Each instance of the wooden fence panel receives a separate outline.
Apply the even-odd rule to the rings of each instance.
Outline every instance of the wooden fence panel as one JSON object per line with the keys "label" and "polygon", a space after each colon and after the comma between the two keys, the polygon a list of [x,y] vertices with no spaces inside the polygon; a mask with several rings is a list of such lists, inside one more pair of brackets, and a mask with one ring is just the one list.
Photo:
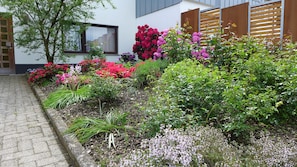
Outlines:
{"label": "wooden fence panel", "polygon": [[214,34],[216,34],[220,33],[221,29],[220,16],[220,10],[218,7],[217,9],[207,10],[209,11],[204,11],[200,13],[200,26],[199,30],[203,35],[201,39],[202,45],[206,45],[202,42],[206,40],[207,36]]}
{"label": "wooden fence panel", "polygon": [[280,39],[281,27],[281,1],[277,2],[262,5],[253,7],[251,8],[250,21],[250,35],[259,38]]}
{"label": "wooden fence panel", "polygon": [[249,7],[249,3],[245,3],[238,5],[222,9],[222,26],[223,28],[227,26],[231,23],[236,25],[236,27],[232,27],[231,31],[235,33],[238,36],[247,35],[248,33],[248,21]]}
{"label": "wooden fence panel", "polygon": [[[192,27],[190,29],[186,29],[188,33],[192,34],[194,32],[198,32],[198,25],[200,9],[199,8],[197,9],[192,10],[182,13],[181,16],[181,26],[185,28],[187,28],[187,26],[188,26]],[[185,24],[186,26],[186,27],[184,26]]]}
{"label": "wooden fence panel", "polygon": [[285,8],[284,15],[285,13],[284,20],[284,36],[289,35],[291,36],[293,41],[297,41],[297,21],[296,17],[297,5],[297,1],[295,0],[286,0],[285,3]]}

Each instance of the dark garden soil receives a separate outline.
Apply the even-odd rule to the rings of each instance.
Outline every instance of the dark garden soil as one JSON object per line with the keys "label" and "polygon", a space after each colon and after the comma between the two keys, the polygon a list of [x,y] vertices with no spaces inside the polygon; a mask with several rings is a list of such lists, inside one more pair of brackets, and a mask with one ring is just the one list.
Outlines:
{"label": "dark garden soil", "polygon": [[[135,131],[117,132],[113,133],[115,140],[115,148],[108,148],[108,136],[105,134],[101,134],[94,137],[83,145],[87,151],[94,159],[98,163],[102,165],[107,163],[111,160],[116,161],[120,158],[134,150],[140,147],[140,144],[143,137],[136,133],[140,125],[141,120],[143,120],[144,116],[139,107],[148,99],[147,90],[132,88],[130,87],[129,89],[121,91],[117,100],[107,103],[102,103],[101,113],[100,110],[99,103],[96,101],[88,101],[78,104],[74,104],[63,109],[59,109],[61,116],[67,125],[69,126],[74,119],[80,117],[87,117],[104,118],[107,112],[113,111],[126,112],[128,113],[127,120],[127,126],[134,127]],[[43,92],[47,95],[51,92],[56,89],[56,86],[53,84],[41,88]]]}
{"label": "dark garden soil", "polygon": [[[146,102],[148,98],[149,91],[145,90],[142,90],[130,87],[130,88],[121,92],[118,99],[112,102],[107,103],[103,103],[102,111],[100,114],[100,109],[99,105],[97,101],[88,101],[78,104],[74,104],[63,109],[59,110],[62,118],[63,118],[67,125],[70,125],[72,121],[76,118],[83,116],[90,117],[103,118],[108,112],[112,111],[127,112],[128,114],[127,121],[127,125],[133,127],[134,127],[136,131],[140,127],[140,123],[145,117],[140,108]],[[94,137],[83,145],[88,152],[93,158],[96,162],[102,165],[107,164],[111,161],[116,161],[127,154],[136,149],[140,147],[141,140],[145,138],[135,132],[128,131],[126,132],[115,132],[114,134],[116,147],[108,148],[108,140],[106,134],[101,134]],[[276,136],[285,139],[294,139],[297,143],[297,122],[289,122],[287,126],[273,127],[269,127],[268,130],[272,136]],[[41,88],[46,95],[56,89],[56,86],[53,84]],[[263,129],[268,129],[263,127]]]}

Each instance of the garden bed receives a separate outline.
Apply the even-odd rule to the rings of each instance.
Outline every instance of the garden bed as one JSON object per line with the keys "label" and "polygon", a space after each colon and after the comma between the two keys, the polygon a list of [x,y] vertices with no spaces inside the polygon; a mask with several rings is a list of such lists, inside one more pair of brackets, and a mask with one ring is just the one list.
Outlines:
{"label": "garden bed", "polygon": [[[144,137],[134,132],[129,132],[125,133],[114,133],[115,141],[115,147],[108,148],[108,137],[104,134],[95,136],[90,140],[83,145],[87,153],[93,158],[96,163],[101,164],[110,163],[106,161],[113,160],[118,160],[122,157],[128,154],[133,150],[139,149],[141,141]],[[138,127],[140,122],[144,119],[144,114],[140,111],[139,107],[146,102],[148,98],[148,94],[147,90],[131,88],[131,90],[123,90],[119,95],[118,100],[114,101],[108,105],[104,103],[102,108],[104,115],[109,111],[118,110],[129,113],[127,119],[128,120],[127,125],[133,127]],[[97,101],[87,101],[71,105],[63,109],[57,109],[59,115],[68,126],[77,118],[82,117],[89,117],[102,118],[102,112],[100,115],[100,111]],[[47,96],[52,92],[57,89],[57,85],[54,82],[46,86],[40,87],[44,94]]]}

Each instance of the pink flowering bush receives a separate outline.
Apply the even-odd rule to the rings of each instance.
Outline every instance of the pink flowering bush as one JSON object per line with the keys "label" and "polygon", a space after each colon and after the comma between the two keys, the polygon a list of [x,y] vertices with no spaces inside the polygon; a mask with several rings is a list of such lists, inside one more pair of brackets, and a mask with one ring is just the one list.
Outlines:
{"label": "pink flowering bush", "polygon": [[62,72],[66,72],[68,68],[68,66],[67,64],[63,65],[54,64],[50,62],[50,63],[44,65],[44,67],[35,69],[30,71],[29,75],[28,82],[32,84],[41,84],[52,79],[57,74]]}
{"label": "pink flowering bush", "polygon": [[80,86],[88,84],[91,82],[91,79],[85,75],[81,75],[81,66],[77,65],[74,67],[75,66],[70,66],[69,72],[66,72],[61,74],[57,74],[56,76],[57,78],[56,83],[57,85],[62,84],[67,88],[71,90],[75,90],[79,89]]}
{"label": "pink flowering bush", "polygon": [[96,71],[96,74],[104,78],[108,77],[119,78],[127,78],[131,77],[132,73],[135,69],[135,67],[127,68],[122,65],[124,64],[117,64],[113,62],[105,62],[101,65],[104,66],[100,69]]}
{"label": "pink flowering bush", "polygon": [[161,36],[158,37],[157,45],[158,47],[157,51],[154,54],[154,59],[167,58],[171,63],[175,63],[183,60],[187,58],[194,58],[198,60],[203,62],[208,59],[209,59],[209,54],[208,54],[206,49],[201,47],[200,46],[201,33],[199,32],[194,32],[192,35],[185,32],[184,33],[184,29],[176,27],[177,28],[172,28],[168,30],[165,30],[161,32]]}
{"label": "pink flowering bush", "polygon": [[154,51],[155,52],[156,52],[158,47],[157,45],[158,35],[159,37],[159,32],[156,28],[152,28],[147,25],[142,25],[144,26],[138,26],[138,31],[135,36],[136,43],[133,46],[133,52],[136,53],[137,53],[139,59],[144,60],[148,59],[153,58]]}

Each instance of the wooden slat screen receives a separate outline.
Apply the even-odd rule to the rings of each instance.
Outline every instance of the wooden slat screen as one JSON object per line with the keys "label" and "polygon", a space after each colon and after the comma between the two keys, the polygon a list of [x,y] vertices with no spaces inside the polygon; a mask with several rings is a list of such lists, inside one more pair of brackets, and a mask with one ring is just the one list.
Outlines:
{"label": "wooden slat screen", "polygon": [[200,13],[200,28],[199,30],[203,35],[201,39],[201,44],[204,45],[204,43],[203,43],[209,35],[216,34],[220,32],[221,31],[220,14],[220,9],[212,9],[214,10],[205,11]]}
{"label": "wooden slat screen", "polygon": [[277,2],[276,2],[259,6],[256,6],[251,8],[250,22],[250,35],[251,35],[258,38],[271,38],[278,39],[280,38],[281,28],[281,1]]}

